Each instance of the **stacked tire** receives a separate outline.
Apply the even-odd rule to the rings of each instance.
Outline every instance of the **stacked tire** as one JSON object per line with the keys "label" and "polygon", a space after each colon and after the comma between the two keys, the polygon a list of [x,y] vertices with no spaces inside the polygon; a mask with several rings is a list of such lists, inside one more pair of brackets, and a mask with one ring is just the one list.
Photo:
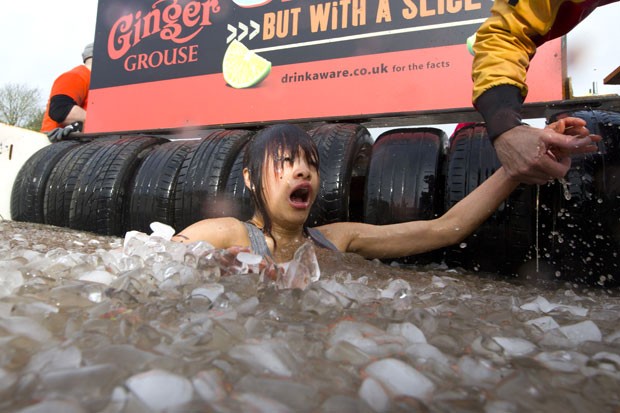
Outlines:
{"label": "stacked tire", "polygon": [[[189,140],[148,136],[119,136],[95,139],[89,142],[62,142],[43,148],[28,160],[18,175],[12,192],[11,211],[13,219],[68,227],[102,234],[122,236],[128,230],[150,232],[149,223],[159,221],[179,230],[201,219],[228,216],[246,220],[253,215],[250,197],[243,179],[243,158],[246,146],[255,132],[248,130],[209,130]],[[400,260],[409,263],[441,262],[471,270],[540,278],[557,279],[604,286],[619,284],[620,220],[620,113],[599,111],[581,111],[556,115],[551,121],[563,116],[577,116],[586,120],[591,131],[604,137],[597,154],[574,156],[566,184],[554,183],[542,187],[521,185],[479,229],[457,246]],[[483,124],[470,124],[456,131],[449,140],[441,129],[428,128],[393,129],[381,135],[373,142],[367,129],[357,124],[325,123],[308,131],[319,151],[321,184],[318,196],[309,216],[308,225],[315,226],[341,221],[359,221],[378,225],[437,218],[476,188],[500,166]]]}
{"label": "stacked tire", "polygon": [[541,204],[544,204],[544,219],[547,225],[542,242],[542,256],[546,265],[552,273],[551,277],[581,284],[599,285],[604,287],[620,285],[620,113],[594,110],[583,110],[555,114],[549,122],[568,116],[572,116],[584,119],[590,132],[601,136],[602,140],[598,144],[598,153],[573,156],[571,167],[564,182],[556,182],[541,188]]}
{"label": "stacked tire", "polygon": [[[514,275],[526,268],[535,255],[535,242],[532,229],[535,222],[534,210],[535,188],[531,186],[520,185],[511,195],[475,232],[458,245],[446,248],[446,263],[451,266],[459,266],[468,269]],[[472,124],[457,130],[451,138],[447,159],[444,206],[446,211],[471,192],[494,173],[501,166],[483,124]]]}
{"label": "stacked tire", "polygon": [[[364,210],[364,222],[376,225],[384,225],[416,220],[427,220],[438,216],[442,213],[441,202],[443,192],[441,170],[444,156],[443,149],[448,138],[442,130],[433,128],[419,128],[415,129],[397,129],[388,131],[380,135],[374,143],[365,187]],[[412,257],[404,257],[398,261],[408,263],[426,263],[440,259],[441,250]]]}

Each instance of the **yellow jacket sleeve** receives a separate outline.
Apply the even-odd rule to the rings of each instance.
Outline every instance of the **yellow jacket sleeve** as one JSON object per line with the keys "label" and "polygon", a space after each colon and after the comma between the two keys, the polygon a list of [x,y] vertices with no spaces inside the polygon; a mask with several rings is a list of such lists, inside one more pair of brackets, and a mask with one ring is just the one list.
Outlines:
{"label": "yellow jacket sleeve", "polygon": [[530,62],[536,52],[537,47],[549,40],[565,34],[598,7],[618,0],[496,0],[491,10],[491,15],[481,26],[477,32],[474,47],[474,59],[472,68],[473,90],[473,104],[486,121],[490,139],[492,139],[521,123],[520,109],[528,91],[526,77]]}

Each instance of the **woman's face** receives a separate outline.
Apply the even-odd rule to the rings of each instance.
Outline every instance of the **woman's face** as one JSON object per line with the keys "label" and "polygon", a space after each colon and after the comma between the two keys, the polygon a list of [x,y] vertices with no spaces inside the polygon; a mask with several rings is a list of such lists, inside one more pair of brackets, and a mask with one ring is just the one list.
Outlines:
{"label": "woman's face", "polygon": [[301,152],[294,160],[290,153],[279,151],[274,160],[274,155],[267,155],[263,169],[263,185],[267,210],[271,217],[273,222],[283,226],[290,224],[295,226],[304,224],[310,212],[311,207],[318,193],[319,181],[319,174],[315,167],[310,165],[307,161],[305,153]]}

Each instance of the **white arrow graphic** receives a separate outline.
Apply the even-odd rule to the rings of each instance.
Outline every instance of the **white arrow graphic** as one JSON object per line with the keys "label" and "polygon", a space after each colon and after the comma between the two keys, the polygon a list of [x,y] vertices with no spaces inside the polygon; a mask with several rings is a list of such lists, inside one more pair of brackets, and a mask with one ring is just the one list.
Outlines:
{"label": "white arrow graphic", "polygon": [[261,28],[260,24],[252,20],[251,19],[250,25],[253,30],[249,33],[249,27],[245,24],[239,21],[238,26],[239,30],[234,26],[230,24],[227,24],[227,28],[230,33],[226,40],[226,43],[229,43],[236,38],[240,41],[245,38],[249,34],[249,40],[251,40],[259,34]]}
{"label": "white arrow graphic", "polygon": [[226,42],[226,43],[230,43],[233,39],[234,40],[237,34],[237,29],[233,26],[231,24],[227,24],[227,29],[232,33],[227,37]]}
{"label": "white arrow graphic", "polygon": [[250,26],[254,29],[250,34],[249,39],[252,40],[260,31],[260,24],[252,20],[250,22]]}
{"label": "white arrow graphic", "polygon": [[246,37],[248,33],[248,26],[240,22],[239,21],[238,26],[241,31],[240,35],[238,36],[237,40],[240,41]]}

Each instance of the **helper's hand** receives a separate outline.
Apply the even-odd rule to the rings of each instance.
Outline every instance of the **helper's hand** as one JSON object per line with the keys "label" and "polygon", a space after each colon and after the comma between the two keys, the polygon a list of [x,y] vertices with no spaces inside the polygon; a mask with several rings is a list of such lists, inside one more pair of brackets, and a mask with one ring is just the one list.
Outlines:
{"label": "helper's hand", "polygon": [[77,120],[76,122],[61,128],[62,127],[56,128],[47,133],[48,138],[50,142],[55,143],[66,139],[72,133],[77,132],[81,132],[83,127],[83,123]]}
{"label": "helper's hand", "polygon": [[495,140],[494,145],[499,159],[510,177],[520,182],[533,184],[543,184],[552,179],[564,177],[570,168],[571,163],[570,156],[574,154],[595,152],[597,148],[596,144],[601,138],[597,135],[590,135],[585,125],[585,121],[578,118],[567,117],[551,124],[542,129],[531,127],[526,125],[518,126],[502,134]]}

